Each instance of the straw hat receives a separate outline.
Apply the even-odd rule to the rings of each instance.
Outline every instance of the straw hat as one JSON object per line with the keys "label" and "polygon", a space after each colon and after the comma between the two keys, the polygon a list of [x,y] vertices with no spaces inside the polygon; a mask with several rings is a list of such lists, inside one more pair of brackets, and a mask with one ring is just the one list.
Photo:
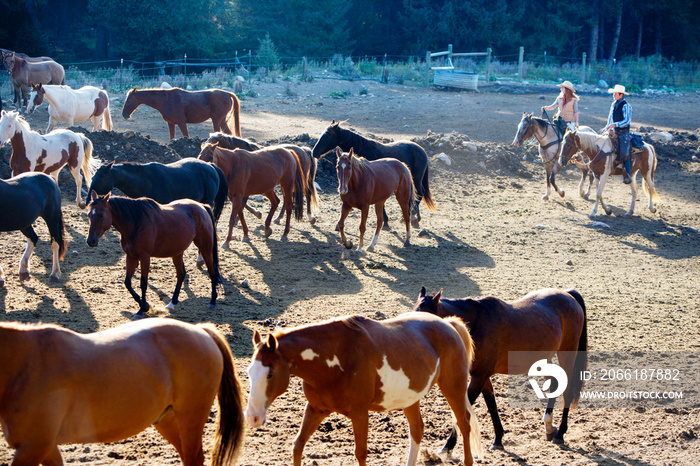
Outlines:
{"label": "straw hat", "polygon": [[575,92],[575,89],[573,85],[569,80],[562,82],[563,83],[556,85],[559,87],[567,88],[571,90],[573,92]]}
{"label": "straw hat", "polygon": [[608,93],[615,93],[624,94],[628,94],[625,89],[625,86],[624,86],[617,84],[613,87],[615,88],[608,89]]}

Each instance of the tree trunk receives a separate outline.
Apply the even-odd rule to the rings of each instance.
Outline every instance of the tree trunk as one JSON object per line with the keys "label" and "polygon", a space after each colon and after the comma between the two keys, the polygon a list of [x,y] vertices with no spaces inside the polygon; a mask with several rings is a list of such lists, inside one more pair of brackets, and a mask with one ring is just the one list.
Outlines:
{"label": "tree trunk", "polygon": [[593,0],[593,4],[594,20],[592,21],[590,35],[589,55],[591,63],[597,61],[598,57],[599,33],[600,18],[599,3],[597,0]]}
{"label": "tree trunk", "polygon": [[622,21],[623,5],[624,2],[620,1],[618,7],[616,14],[616,22],[612,40],[609,58],[610,64],[614,59],[616,54],[620,36],[621,30]]}
{"label": "tree trunk", "polygon": [[662,54],[662,25],[663,21],[661,15],[656,16],[655,39],[655,52],[658,56]]}
{"label": "tree trunk", "polygon": [[636,58],[640,58],[641,54],[641,50],[643,34],[643,19],[641,16],[638,20],[637,42],[636,47]]}

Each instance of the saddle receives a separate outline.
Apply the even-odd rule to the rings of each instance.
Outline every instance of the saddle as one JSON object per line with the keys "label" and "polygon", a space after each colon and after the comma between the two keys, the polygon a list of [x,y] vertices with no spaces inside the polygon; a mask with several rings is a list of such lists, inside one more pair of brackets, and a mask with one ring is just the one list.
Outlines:
{"label": "saddle", "polygon": [[[644,144],[643,137],[639,134],[634,133],[630,133],[630,156],[642,152],[644,149]],[[617,135],[612,129],[609,133],[614,145],[614,151],[608,155],[613,155],[617,158],[619,151],[619,144]]]}

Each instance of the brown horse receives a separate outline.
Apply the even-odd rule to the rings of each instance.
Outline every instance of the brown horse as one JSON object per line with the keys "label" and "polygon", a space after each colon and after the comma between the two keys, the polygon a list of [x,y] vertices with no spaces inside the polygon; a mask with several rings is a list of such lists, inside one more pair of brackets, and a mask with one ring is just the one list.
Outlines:
{"label": "brown horse", "polygon": [[229,225],[228,234],[223,246],[228,248],[232,235],[232,231],[237,217],[240,218],[243,234],[242,242],[249,242],[248,227],[243,214],[244,199],[253,194],[263,194],[271,201],[271,208],[265,221],[265,236],[269,237],[273,231],[269,226],[280,201],[274,190],[276,184],[280,185],[284,200],[284,208],[287,214],[285,229],[280,241],[288,241],[292,211],[297,221],[303,219],[303,202],[305,179],[298,156],[293,152],[278,145],[251,152],[241,149],[229,150],[220,148],[211,144],[204,144],[198,158],[207,162],[212,162],[223,171],[228,181],[229,197],[233,205]]}
{"label": "brown horse", "polygon": [[243,446],[245,429],[239,384],[231,351],[223,335],[211,324],[192,325],[172,319],[147,319],[85,336],[55,325],[26,325],[0,322],[0,359],[4,362],[0,368],[0,422],[8,443],[15,451],[12,465],[63,465],[63,460],[58,445],[69,443],[115,442],[136,435],[151,425],[176,448],[184,466],[201,466],[204,461],[202,438],[215,397],[218,397],[218,417],[212,456],[212,465],[232,464]]}
{"label": "brown horse", "polygon": [[[599,201],[608,216],[612,213],[612,208],[605,203],[601,196],[609,175],[623,175],[624,168],[619,164],[615,164],[615,143],[607,134],[603,135],[592,134],[585,132],[575,131],[566,133],[561,150],[561,157],[565,162],[577,151],[583,152],[590,160],[588,165],[598,182],[596,198],[592,212],[588,215],[591,219],[595,218]],[[634,151],[631,155],[631,173],[632,181],[630,185],[631,193],[631,202],[629,210],[623,216],[629,216],[633,214],[637,195],[637,189],[636,176],[637,172],[641,172],[643,180],[643,188],[649,199],[648,209],[653,213],[657,212],[653,202],[659,199],[655,187],[654,176],[657,163],[656,153],[653,146],[645,142],[641,151]]]}
{"label": "brown horse", "polygon": [[65,71],[62,65],[47,57],[41,57],[48,60],[43,60],[24,58],[18,54],[11,52],[1,51],[3,63],[9,75],[11,81],[15,89],[15,102],[18,108],[21,106],[20,95],[24,98],[24,106],[26,107],[28,103],[28,88],[35,84],[54,84],[61,85],[65,84]]}
{"label": "brown horse", "polygon": [[377,218],[377,222],[375,234],[367,250],[372,252],[377,243],[379,234],[382,227],[385,201],[394,194],[402,210],[404,223],[406,228],[406,239],[403,246],[409,246],[411,234],[410,210],[415,198],[415,191],[410,172],[404,163],[391,158],[369,161],[361,157],[355,157],[352,147],[349,153],[344,153],[337,147],[336,152],[338,158],[336,167],[339,184],[339,191],[342,202],[341,216],[337,226],[341,236],[341,241],[346,248],[350,249],[354,246],[351,241],[345,239],[344,227],[345,219],[353,208],[359,208],[361,213],[359,248],[355,251],[362,253],[364,236],[370,205],[374,205]]}
{"label": "brown horse", "polygon": [[[124,283],[127,289],[139,305],[139,310],[133,319],[141,319],[150,307],[145,298],[151,257],[171,257],[177,273],[177,282],[171,301],[166,307],[170,312],[179,301],[178,297],[185,275],[183,256],[184,252],[192,242],[197,246],[209,273],[212,285],[211,299],[208,309],[215,309],[217,294],[217,285],[223,282],[219,269],[218,249],[213,214],[210,207],[189,199],[178,200],[162,206],[150,198],[131,199],[117,196],[111,197],[109,193],[104,196],[98,196],[93,190],[88,215],[90,226],[86,242],[91,247],[96,247],[103,234],[113,225],[121,235],[121,245],[126,255],[126,275]],[[139,263],[141,264],[141,298],[132,288],[131,279]]]}
{"label": "brown horse", "polygon": [[[442,298],[442,290],[433,296],[426,295],[426,289],[422,288],[414,309],[444,317],[457,316],[466,323],[474,341],[476,357],[472,366],[468,394],[470,403],[474,403],[482,392],[494,425],[495,437],[491,449],[503,449],[502,439],[504,431],[500,421],[490,377],[494,374],[518,374],[527,373],[530,366],[543,357],[543,352],[548,354],[548,360],[557,352],[559,364],[565,371],[568,377],[568,389],[564,394],[565,405],[559,429],[552,426],[552,415],[555,398],[550,398],[543,419],[546,429],[546,439],[563,444],[563,436],[568,428],[568,417],[569,407],[577,402],[583,384],[581,373],[587,366],[587,323],[585,305],[582,296],[574,289],[567,291],[544,289],[532,292],[518,300],[509,303],[494,297],[475,299],[452,299]],[[532,352],[519,360],[517,367],[511,362],[509,368],[509,352]],[[456,433],[454,429],[443,450],[449,452],[455,447]]]}
{"label": "brown horse", "polygon": [[472,452],[482,457],[478,422],[466,395],[469,368],[474,355],[473,344],[465,325],[458,319],[445,321],[427,314],[411,313],[380,322],[357,316],[349,316],[315,324],[278,331],[264,339],[256,330],[253,337],[255,350],[248,371],[251,386],[245,418],[252,427],[259,427],[265,422],[267,409],[277,397],[286,391],[291,375],[301,377],[307,401],[303,421],[293,448],[293,465],[300,466],[305,444],[326,417],[334,411],[349,417],[352,423],[357,461],[362,466],[366,465],[369,412],[402,409],[409,423],[410,441],[408,465],[415,465],[423,432],[423,424],[420,412],[420,401],[436,383],[449,404],[464,441],[464,465],[473,464]]}
{"label": "brown horse", "polygon": [[240,117],[240,101],[234,93],[218,89],[212,89],[197,91],[189,91],[178,88],[164,89],[159,88],[139,90],[135,87],[128,91],[123,107],[122,116],[127,120],[138,107],[143,104],[153,108],[161,113],[162,118],[168,123],[170,139],[175,139],[175,126],[179,128],[184,137],[189,137],[187,123],[202,123],[208,119],[212,120],[214,131],[221,131],[231,135],[233,130],[236,136],[241,136]]}

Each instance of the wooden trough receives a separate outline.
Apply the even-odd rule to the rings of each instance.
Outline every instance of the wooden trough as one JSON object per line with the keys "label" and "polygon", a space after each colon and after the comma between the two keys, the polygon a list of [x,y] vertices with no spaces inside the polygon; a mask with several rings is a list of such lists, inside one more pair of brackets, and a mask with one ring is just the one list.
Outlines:
{"label": "wooden trough", "polygon": [[471,90],[477,90],[478,82],[478,75],[474,73],[446,68],[433,68],[434,72],[433,84],[436,86],[448,87]]}

